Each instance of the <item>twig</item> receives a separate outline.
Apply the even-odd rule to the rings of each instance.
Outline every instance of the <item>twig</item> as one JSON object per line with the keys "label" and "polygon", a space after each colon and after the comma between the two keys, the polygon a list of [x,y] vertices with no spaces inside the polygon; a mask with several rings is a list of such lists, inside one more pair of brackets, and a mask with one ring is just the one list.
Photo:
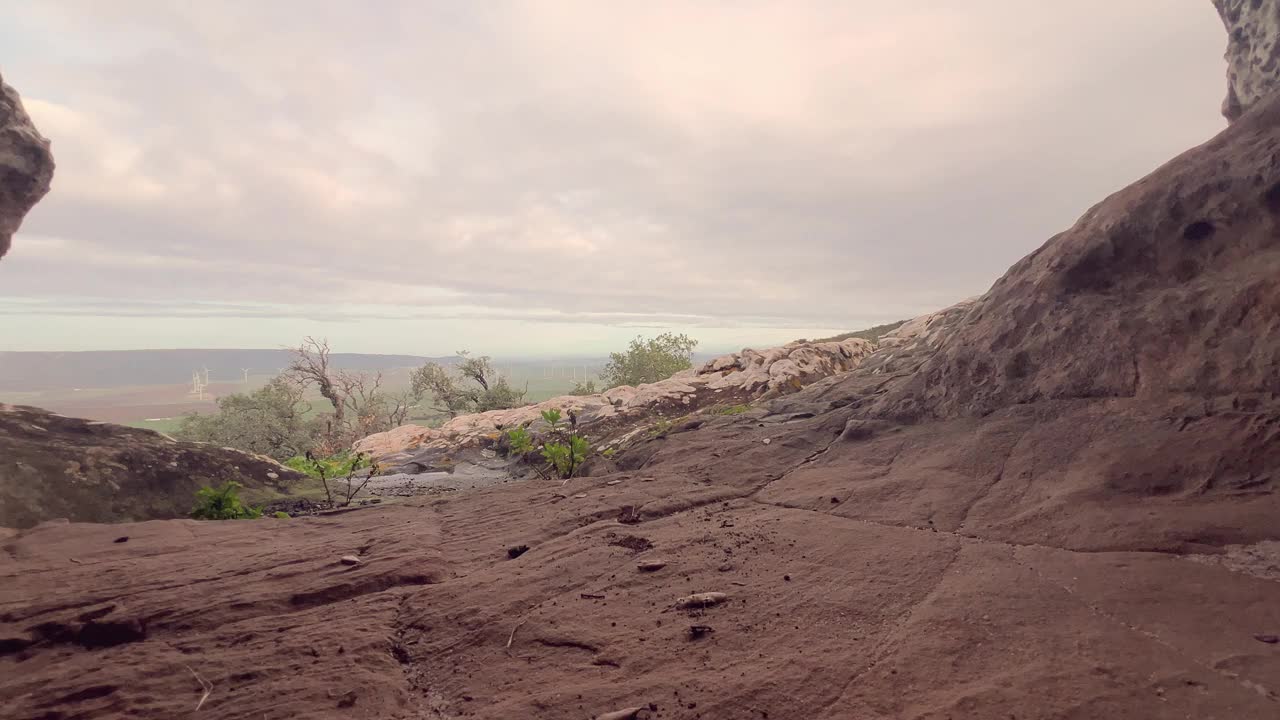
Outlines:
{"label": "twig", "polygon": [[214,686],[212,683],[205,680],[188,665],[184,665],[198,681],[203,689],[203,693],[194,710],[199,711],[211,693]]}
{"label": "twig", "polygon": [[523,619],[514,626],[509,636],[508,640],[506,644],[506,648],[508,652],[511,647],[515,635],[518,629],[527,622],[527,618]]}

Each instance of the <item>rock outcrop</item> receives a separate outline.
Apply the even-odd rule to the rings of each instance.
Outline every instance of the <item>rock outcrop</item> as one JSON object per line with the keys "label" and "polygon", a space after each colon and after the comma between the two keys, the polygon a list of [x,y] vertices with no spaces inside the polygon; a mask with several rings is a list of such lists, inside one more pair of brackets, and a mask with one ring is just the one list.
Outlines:
{"label": "rock outcrop", "polygon": [[1228,46],[1225,57],[1228,63],[1228,93],[1223,103],[1222,111],[1227,120],[1234,121],[1258,103],[1270,96],[1280,84],[1280,0],[1213,0],[1228,32]]}
{"label": "rock outcrop", "polygon": [[594,395],[558,397],[530,406],[460,416],[437,428],[407,425],[362,439],[353,448],[370,455],[383,467],[409,473],[449,468],[459,451],[495,445],[504,429],[541,424],[541,411],[555,408],[576,415],[578,426],[597,448],[619,448],[631,436],[662,418],[669,422],[707,408],[728,406],[790,394],[818,380],[854,369],[875,349],[873,343],[857,338],[837,342],[815,343],[801,341],[763,351],[745,350],[713,359],[699,368],[683,371],[666,380],[637,387],[621,386]]}
{"label": "rock outcrop", "polygon": [[60,416],[38,408],[0,404],[0,527],[28,527],[45,520],[61,518],[79,522],[112,522],[184,517],[191,511],[196,491],[203,486],[219,486],[230,480],[245,485],[245,498],[263,500],[284,492],[305,477],[268,459],[235,450],[177,441],[154,431]]}
{"label": "rock outcrop", "polygon": [[0,78],[0,259],[6,254],[11,244],[12,235],[17,232],[26,213],[49,191],[54,169],[54,164],[48,141],[39,134],[26,113],[17,92]]}

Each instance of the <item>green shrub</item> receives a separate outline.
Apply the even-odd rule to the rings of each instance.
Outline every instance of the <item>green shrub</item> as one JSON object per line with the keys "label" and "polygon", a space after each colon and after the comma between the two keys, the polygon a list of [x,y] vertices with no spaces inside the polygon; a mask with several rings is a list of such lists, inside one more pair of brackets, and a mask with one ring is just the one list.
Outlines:
{"label": "green shrub", "polygon": [[713,408],[711,411],[713,414],[727,416],[742,414],[747,412],[751,409],[749,405],[743,404]]}
{"label": "green shrub", "polygon": [[278,519],[290,519],[291,516],[286,512],[282,511],[278,511],[274,513],[274,517]]}
{"label": "green shrub", "polygon": [[692,366],[691,360],[692,352],[699,342],[682,334],[665,333],[647,340],[640,337],[634,338],[626,352],[611,353],[610,360],[601,374],[602,381],[609,388],[625,385],[633,386],[660,381]]}
{"label": "green shrub", "polygon": [[238,496],[238,489],[243,485],[230,480],[220,490],[205,486],[196,492],[196,504],[191,513],[193,519],[207,520],[257,519],[263,515],[261,509],[245,506]]}
{"label": "green shrub", "polygon": [[460,359],[453,372],[436,363],[428,363],[411,373],[412,394],[416,399],[430,395],[438,405],[437,409],[446,412],[452,417],[467,413],[475,413],[498,409],[514,408],[523,405],[527,390],[515,390],[493,367],[489,357],[470,357],[466,351],[457,352]]}
{"label": "green shrub", "polygon": [[304,473],[316,479],[323,479],[339,477],[371,466],[369,457],[359,452],[354,457],[348,452],[343,452],[327,457],[319,458],[300,455],[292,457],[284,462],[285,466]]}
{"label": "green shrub", "polygon": [[542,449],[542,455],[559,477],[566,480],[572,477],[585,461],[590,449],[589,443],[581,436],[575,433],[569,436],[566,442],[553,442],[545,443]]}
{"label": "green shrub", "polygon": [[557,408],[550,409],[541,411],[541,416],[554,430],[561,421],[562,416],[561,411]]}
{"label": "green shrub", "polygon": [[523,456],[534,448],[532,437],[525,428],[521,427],[509,430],[506,434],[508,445],[509,455],[516,456]]}

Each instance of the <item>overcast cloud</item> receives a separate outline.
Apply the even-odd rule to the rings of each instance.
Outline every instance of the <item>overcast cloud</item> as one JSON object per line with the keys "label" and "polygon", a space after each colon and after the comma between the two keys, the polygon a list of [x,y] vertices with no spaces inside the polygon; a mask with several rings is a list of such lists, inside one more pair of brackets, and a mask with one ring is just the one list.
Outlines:
{"label": "overcast cloud", "polygon": [[1082,0],[1048,4],[1021,0],[604,2],[244,1],[3,1],[1,70],[53,147],[58,166],[52,193],[32,212],[0,269],[0,349],[280,346],[308,333],[329,336],[340,350],[443,354],[462,347],[497,355],[599,352],[643,331],[687,330],[711,349],[861,327],[926,312],[985,290],[1009,265],[1070,224],[1092,204],[1221,129],[1225,35],[1208,0]]}

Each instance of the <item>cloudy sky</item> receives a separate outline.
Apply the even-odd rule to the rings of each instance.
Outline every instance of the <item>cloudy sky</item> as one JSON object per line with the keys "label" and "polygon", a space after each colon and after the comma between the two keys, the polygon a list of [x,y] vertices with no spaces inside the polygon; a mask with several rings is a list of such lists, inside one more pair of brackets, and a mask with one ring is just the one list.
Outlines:
{"label": "cloudy sky", "polygon": [[1087,207],[1221,129],[1225,35],[1209,0],[1021,0],[604,2],[600,0],[348,1],[0,0],[0,74],[19,90],[59,163],[51,193],[30,215],[0,269],[0,349],[107,349],[161,347],[279,347],[308,334],[328,336],[338,350],[446,354],[461,347],[496,355],[586,354],[615,349],[631,336],[673,329],[691,333],[710,351],[853,329],[927,312],[985,290],[1010,264],[1074,221]]}

